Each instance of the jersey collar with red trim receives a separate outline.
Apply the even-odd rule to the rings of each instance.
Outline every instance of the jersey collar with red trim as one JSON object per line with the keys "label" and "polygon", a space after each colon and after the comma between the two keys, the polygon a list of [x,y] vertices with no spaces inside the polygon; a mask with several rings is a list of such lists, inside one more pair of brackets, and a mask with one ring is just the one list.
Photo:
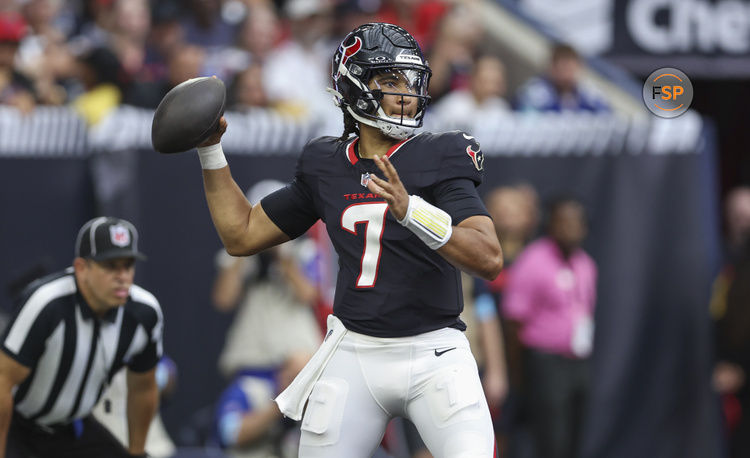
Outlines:
{"label": "jersey collar with red trim", "polygon": [[[359,140],[359,137],[355,137],[346,147],[346,152],[347,158],[352,165],[356,164],[358,162],[359,158],[356,152],[355,147]],[[392,155],[396,153],[402,146],[418,135],[416,135],[401,141],[394,145],[386,151],[386,156],[390,159]]]}

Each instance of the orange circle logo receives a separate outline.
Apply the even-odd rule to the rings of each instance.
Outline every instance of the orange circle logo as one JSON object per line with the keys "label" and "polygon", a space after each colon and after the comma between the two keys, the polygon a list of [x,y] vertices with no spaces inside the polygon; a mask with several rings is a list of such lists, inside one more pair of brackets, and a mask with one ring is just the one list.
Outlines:
{"label": "orange circle logo", "polygon": [[674,118],[686,112],[692,102],[693,96],[693,87],[691,82],[685,73],[675,68],[668,67],[659,69],[650,74],[646,80],[643,87],[643,99],[646,106],[653,114],[663,118]]}

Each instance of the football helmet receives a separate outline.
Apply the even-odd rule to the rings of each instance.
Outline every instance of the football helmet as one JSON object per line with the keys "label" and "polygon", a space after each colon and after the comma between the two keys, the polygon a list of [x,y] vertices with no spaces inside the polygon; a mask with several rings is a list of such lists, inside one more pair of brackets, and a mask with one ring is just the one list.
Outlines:
{"label": "football helmet", "polygon": [[[332,62],[333,93],[336,105],[359,122],[377,128],[390,137],[400,139],[406,138],[422,125],[425,109],[430,99],[427,92],[431,71],[416,40],[404,29],[395,25],[383,23],[370,23],[358,27],[347,35],[334,55]],[[384,95],[401,96],[401,113],[386,113],[381,103]],[[413,105],[407,98],[415,101],[416,110],[412,116],[405,112],[405,105]]]}

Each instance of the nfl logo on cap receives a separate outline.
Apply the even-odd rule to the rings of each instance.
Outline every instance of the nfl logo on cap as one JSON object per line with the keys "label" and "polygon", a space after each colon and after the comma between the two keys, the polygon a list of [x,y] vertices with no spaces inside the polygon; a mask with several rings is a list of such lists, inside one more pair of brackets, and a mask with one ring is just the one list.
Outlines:
{"label": "nfl logo on cap", "polygon": [[125,220],[111,217],[99,217],[88,221],[80,230],[76,241],[75,256],[98,261],[117,258],[130,258],[145,259],[144,255],[138,251],[137,245],[138,239],[138,233],[133,224]]}
{"label": "nfl logo on cap", "polygon": [[110,237],[112,242],[115,246],[124,247],[130,244],[130,233],[127,228],[122,225],[118,224],[119,225],[109,226]]}

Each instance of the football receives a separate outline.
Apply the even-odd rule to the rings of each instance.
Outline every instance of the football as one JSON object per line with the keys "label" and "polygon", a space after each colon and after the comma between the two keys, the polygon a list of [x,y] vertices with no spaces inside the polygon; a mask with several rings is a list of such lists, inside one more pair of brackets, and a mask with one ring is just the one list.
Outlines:
{"label": "football", "polygon": [[213,133],[217,130],[220,119],[224,112],[226,100],[226,89],[223,81],[214,77],[201,77],[184,81],[169,91],[160,102],[153,117],[151,138],[154,149],[160,153],[171,154],[186,151],[196,147],[203,142]]}

